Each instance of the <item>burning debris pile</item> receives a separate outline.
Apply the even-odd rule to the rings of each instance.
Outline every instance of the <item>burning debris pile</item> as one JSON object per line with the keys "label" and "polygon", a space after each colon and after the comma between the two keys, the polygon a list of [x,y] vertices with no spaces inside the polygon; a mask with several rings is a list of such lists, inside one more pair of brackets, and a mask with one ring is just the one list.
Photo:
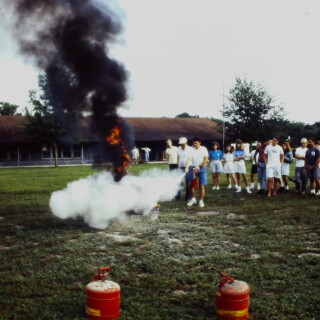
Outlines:
{"label": "burning debris pile", "polygon": [[[132,150],[133,144],[133,135],[125,120],[117,115],[117,109],[127,98],[126,86],[127,72],[120,63],[110,58],[109,47],[116,40],[116,36],[122,31],[122,27],[115,14],[111,9],[102,5],[98,0],[3,0],[8,13],[12,11],[11,17],[13,34],[19,45],[20,51],[23,55],[33,60],[46,76],[49,104],[53,107],[53,111],[58,122],[64,123],[68,113],[72,107],[73,114],[82,114],[85,110],[92,113],[92,131],[98,138],[102,145],[100,148],[101,154],[96,162],[111,162],[113,166],[114,179],[119,181],[125,173],[125,167],[129,156],[124,149]],[[108,138],[114,130],[118,130],[117,137],[122,142],[113,144]],[[69,125],[71,126],[74,119],[70,118]]]}
{"label": "burning debris pile", "polygon": [[178,172],[166,171],[156,169],[143,172],[140,176],[134,176],[128,175],[123,177],[120,182],[115,182],[110,172],[103,172],[69,183],[65,189],[53,193],[50,200],[50,208],[55,215],[63,219],[79,217],[83,217],[84,221],[94,228],[103,229],[107,227],[109,222],[114,219],[125,221],[128,217],[127,213],[131,211],[136,212],[140,212],[145,215],[148,215],[159,201],[168,201],[173,199],[179,190],[182,177]]}

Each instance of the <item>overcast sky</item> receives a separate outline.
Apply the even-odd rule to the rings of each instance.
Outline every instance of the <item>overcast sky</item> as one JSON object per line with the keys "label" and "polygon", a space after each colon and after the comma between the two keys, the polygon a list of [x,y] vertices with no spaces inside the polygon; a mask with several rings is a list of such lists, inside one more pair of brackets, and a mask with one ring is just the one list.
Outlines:
{"label": "overcast sky", "polygon": [[[130,75],[128,86],[130,99],[126,102],[127,108],[120,111],[123,116],[172,117],[185,111],[193,115],[222,118],[220,112],[223,101],[223,93],[228,96],[228,91],[235,83],[235,76],[246,77],[248,81],[260,82],[279,104],[284,106],[289,120],[313,123],[320,120],[318,116],[319,102],[318,90],[320,70],[320,47],[319,43],[320,21],[320,0],[314,0],[189,0],[114,0],[122,12],[124,31],[119,40],[119,44],[113,48],[112,54],[118,60],[124,63]],[[25,105],[29,89],[37,88],[37,70],[18,54],[6,31],[0,29],[1,48],[0,53],[0,100]],[[108,0],[95,0],[103,2]]]}

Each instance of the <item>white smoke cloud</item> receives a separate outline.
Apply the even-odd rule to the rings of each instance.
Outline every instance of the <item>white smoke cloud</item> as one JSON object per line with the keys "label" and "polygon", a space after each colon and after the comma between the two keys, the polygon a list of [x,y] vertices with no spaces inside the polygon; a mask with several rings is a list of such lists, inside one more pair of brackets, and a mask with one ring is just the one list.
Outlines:
{"label": "white smoke cloud", "polygon": [[152,169],[147,171],[142,172],[140,176],[125,175],[120,182],[115,182],[110,172],[101,172],[73,182],[69,183],[65,189],[58,191],[52,193],[49,205],[54,215],[63,219],[79,217],[83,217],[84,221],[94,228],[103,229],[107,227],[110,220],[115,218],[124,221],[126,218],[126,212],[133,210],[148,215],[154,206],[160,201],[169,201],[173,199],[178,192],[183,175],[176,171],[167,171],[156,169]]}

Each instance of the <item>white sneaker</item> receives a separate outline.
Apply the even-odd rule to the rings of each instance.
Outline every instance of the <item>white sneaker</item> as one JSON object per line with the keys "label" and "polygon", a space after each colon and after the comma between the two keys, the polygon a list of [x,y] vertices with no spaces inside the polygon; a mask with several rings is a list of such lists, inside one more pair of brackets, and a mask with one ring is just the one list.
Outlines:
{"label": "white sneaker", "polygon": [[236,193],[237,193],[241,192],[241,188],[242,187],[238,186],[237,187]]}
{"label": "white sneaker", "polygon": [[220,190],[220,187],[218,186],[215,188],[218,190]]}
{"label": "white sneaker", "polygon": [[196,204],[197,200],[196,202],[196,198],[192,198],[187,204],[187,206],[193,206],[191,205]]}
{"label": "white sneaker", "polygon": [[204,207],[204,203],[203,200],[200,200],[199,203],[199,207],[202,208]]}
{"label": "white sneaker", "polygon": [[320,190],[315,193],[316,196],[320,196]]}
{"label": "white sneaker", "polygon": [[250,189],[254,189],[254,183],[251,183],[250,188]]}
{"label": "white sneaker", "polygon": [[231,189],[232,187],[232,185],[230,183],[227,188],[227,189]]}
{"label": "white sneaker", "polygon": [[246,189],[247,193],[251,194],[252,192],[251,193],[250,187],[246,187]]}
{"label": "white sneaker", "polygon": [[213,185],[212,190],[214,190],[218,187],[214,186]]}

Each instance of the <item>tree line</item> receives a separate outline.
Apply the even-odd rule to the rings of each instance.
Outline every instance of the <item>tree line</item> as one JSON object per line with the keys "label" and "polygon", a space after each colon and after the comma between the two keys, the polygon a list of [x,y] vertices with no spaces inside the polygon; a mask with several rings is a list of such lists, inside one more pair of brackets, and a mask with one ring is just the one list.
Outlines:
{"label": "tree line", "polygon": [[[225,126],[225,140],[231,142],[238,138],[250,143],[266,138],[271,138],[276,135],[283,141],[288,141],[293,146],[299,146],[301,137],[320,137],[320,122],[316,122],[312,125],[301,122],[293,122],[286,119],[286,114],[282,105],[277,104],[273,96],[260,84],[237,77],[234,87],[230,89],[227,99],[227,103],[223,106],[220,111],[223,119],[211,118],[208,119],[217,122],[222,133],[223,122]],[[199,115],[190,115],[185,112],[175,116],[178,118],[199,118]]]}

